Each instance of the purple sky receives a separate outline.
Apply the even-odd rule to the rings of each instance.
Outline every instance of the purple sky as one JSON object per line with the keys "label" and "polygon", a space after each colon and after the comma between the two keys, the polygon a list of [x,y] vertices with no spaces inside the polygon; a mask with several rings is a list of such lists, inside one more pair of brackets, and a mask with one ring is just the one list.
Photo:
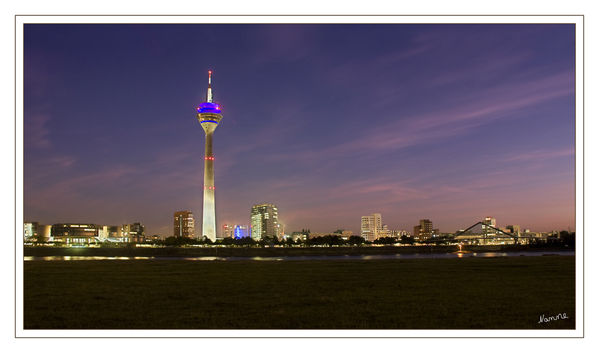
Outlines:
{"label": "purple sky", "polygon": [[212,69],[215,100],[222,105],[224,117],[214,138],[217,222],[247,224],[252,203],[275,202],[288,232],[305,228],[324,233],[343,228],[359,232],[360,216],[379,212],[390,229],[411,229],[422,217],[431,219],[435,227],[447,232],[470,226],[486,216],[494,216],[500,226],[515,224],[538,231],[575,228],[574,130],[574,25],[227,25],[25,25],[24,203],[25,219],[46,224],[62,222],[88,222],[113,225],[142,221],[150,234],[172,235],[172,215],[177,210],[191,209],[201,226],[204,133],[195,116],[195,107],[205,99],[207,69]]}

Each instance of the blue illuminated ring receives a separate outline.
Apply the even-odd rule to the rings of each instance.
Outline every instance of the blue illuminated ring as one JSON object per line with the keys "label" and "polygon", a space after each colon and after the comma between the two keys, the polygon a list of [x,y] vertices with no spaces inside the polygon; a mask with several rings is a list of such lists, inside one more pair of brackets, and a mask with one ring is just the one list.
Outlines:
{"label": "blue illuminated ring", "polygon": [[221,113],[220,107],[218,104],[210,102],[205,102],[200,104],[197,108],[197,112],[200,113],[214,113],[218,114]]}

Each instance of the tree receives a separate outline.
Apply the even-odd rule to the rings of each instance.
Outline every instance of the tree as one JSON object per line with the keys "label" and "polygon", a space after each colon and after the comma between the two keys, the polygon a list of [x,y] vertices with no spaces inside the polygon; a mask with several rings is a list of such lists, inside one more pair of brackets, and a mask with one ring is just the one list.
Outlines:
{"label": "tree", "polygon": [[235,239],[235,244],[239,246],[252,246],[256,244],[257,243],[255,240],[248,236],[249,237],[244,237],[237,239]]}
{"label": "tree", "polygon": [[198,240],[192,238],[184,237],[180,237],[170,236],[172,237],[168,237],[164,240],[163,244],[167,246],[181,246],[185,245],[198,244]]}
{"label": "tree", "polygon": [[224,245],[230,246],[231,245],[235,245],[236,242],[234,241],[237,239],[232,238],[228,237],[230,238],[226,238],[222,239],[221,244]]}
{"label": "tree", "polygon": [[311,243],[317,245],[327,245],[330,247],[334,245],[341,245],[344,243],[342,238],[340,236],[336,235],[326,235],[324,236],[312,238],[310,240]]}
{"label": "tree", "polygon": [[397,240],[396,238],[388,237],[382,237],[382,238],[375,239],[373,243],[376,244],[383,244],[387,245],[394,244],[398,241]]}
{"label": "tree", "polygon": [[400,242],[403,244],[413,244],[414,242],[414,238],[406,235],[402,235],[401,238]]}
{"label": "tree", "polygon": [[278,245],[279,243],[278,238],[275,236],[271,237],[267,236],[264,236],[259,242],[260,245],[264,247],[264,246],[269,245],[269,246]]}
{"label": "tree", "polygon": [[360,236],[353,235],[351,236],[350,236],[347,242],[348,244],[353,245],[361,245],[366,242],[364,238]]}

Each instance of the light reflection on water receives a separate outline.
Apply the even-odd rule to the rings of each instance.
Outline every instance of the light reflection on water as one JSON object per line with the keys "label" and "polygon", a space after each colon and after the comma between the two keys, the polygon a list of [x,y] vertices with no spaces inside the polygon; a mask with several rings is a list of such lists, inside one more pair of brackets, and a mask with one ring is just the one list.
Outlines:
{"label": "light reflection on water", "polygon": [[70,261],[93,260],[147,260],[154,259],[154,257],[142,257],[138,256],[134,257],[121,257],[123,256],[118,257],[100,256],[45,256],[41,257],[31,256],[24,256],[24,261]]}
{"label": "light reflection on water", "polygon": [[195,261],[291,261],[324,260],[367,260],[406,259],[441,258],[454,258],[483,257],[487,258],[494,257],[535,256],[558,255],[571,256],[575,255],[573,251],[556,251],[552,252],[496,252],[474,253],[465,252],[445,253],[409,254],[362,255],[322,255],[304,256],[254,257],[235,257],[199,256],[197,257],[153,256],[146,257],[142,256],[129,257],[125,256],[24,256],[24,261],[61,261],[110,260],[172,260]]}
{"label": "light reflection on water", "polygon": [[[205,256],[201,257],[187,257],[179,258],[179,259],[183,260],[192,261],[212,261],[219,260],[219,257],[208,256]],[[170,259],[174,259],[171,257],[167,258]],[[177,258],[173,258],[176,259],[178,259]],[[158,259],[160,259],[159,257]]]}

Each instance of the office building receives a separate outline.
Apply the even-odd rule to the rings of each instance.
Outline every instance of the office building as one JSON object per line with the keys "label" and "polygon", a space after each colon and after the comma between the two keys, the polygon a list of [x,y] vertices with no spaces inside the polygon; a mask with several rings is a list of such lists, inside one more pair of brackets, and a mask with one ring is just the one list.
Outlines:
{"label": "office building", "polygon": [[137,222],[136,223],[123,225],[123,227],[126,227],[127,232],[128,242],[141,243],[145,242],[145,228],[141,223]]}
{"label": "office building", "polygon": [[38,227],[39,226],[38,222],[24,222],[24,239],[27,240],[31,240],[38,236]]}
{"label": "office building", "polygon": [[382,217],[380,213],[374,213],[368,216],[361,216],[361,236],[367,241],[373,241],[380,237],[383,232]]}
{"label": "office building", "polygon": [[124,224],[119,227],[118,235],[119,233],[118,240],[120,242],[124,242],[126,243],[131,242],[130,233],[131,225],[129,224]]}
{"label": "office building", "polygon": [[98,227],[98,239],[102,242],[106,241],[109,237],[109,230],[110,226],[104,225],[102,225]]}
{"label": "office building", "polygon": [[195,236],[194,218],[191,211],[179,211],[174,213],[174,231],[173,235],[176,237],[181,237],[194,238]]}
{"label": "office building", "polygon": [[228,238],[233,238],[234,236],[234,225],[228,224],[224,224],[222,227],[222,232],[219,238],[223,239]]}
{"label": "office building", "polygon": [[98,226],[95,224],[85,224],[63,223],[52,225],[52,236],[55,241],[62,242],[69,244],[84,244],[95,243],[98,239]]}
{"label": "office building", "polygon": [[277,237],[278,239],[280,229],[278,221],[278,208],[273,204],[265,203],[252,206],[250,219],[251,231],[251,237],[255,240],[259,240],[265,237]]}
{"label": "office building", "polygon": [[208,82],[208,86],[206,98],[206,102],[200,104],[197,108],[197,118],[205,132],[204,178],[203,209],[202,232],[203,237],[207,238],[214,242],[216,239],[216,225],[215,202],[214,155],[212,150],[213,142],[212,144],[214,132],[222,118],[220,106],[213,102],[213,98],[211,84],[211,71],[209,71]]}
{"label": "office building", "polygon": [[422,241],[428,240],[428,239],[432,238],[434,232],[433,231],[433,222],[428,219],[422,219],[419,221],[419,225],[415,226],[414,229],[413,235],[415,240]]}

